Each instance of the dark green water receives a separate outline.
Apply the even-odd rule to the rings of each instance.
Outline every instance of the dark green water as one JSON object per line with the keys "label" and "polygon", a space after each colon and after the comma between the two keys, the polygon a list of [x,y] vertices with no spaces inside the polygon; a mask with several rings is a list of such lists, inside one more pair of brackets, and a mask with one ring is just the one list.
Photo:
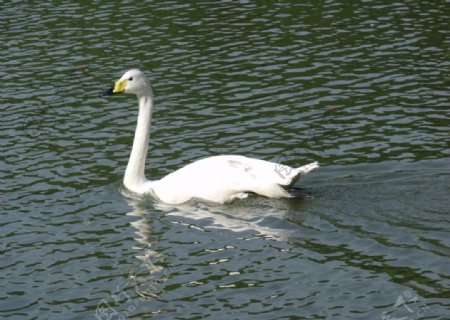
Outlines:
{"label": "dark green water", "polygon": [[[98,0],[87,4],[67,1],[39,2],[14,1],[1,5],[1,107],[0,314],[3,319],[371,319],[444,319],[450,308],[450,244],[449,77],[449,3],[444,1],[324,1],[256,2],[252,1],[196,2],[133,2],[118,4]],[[322,167],[298,183],[315,194],[307,200],[276,200],[254,197],[223,206],[192,202],[178,207],[163,206],[150,199],[133,199],[122,190],[121,181],[131,146],[138,107],[133,97],[102,98],[98,95],[131,66],[145,70],[152,81],[156,102],[146,175],[158,178],[196,159],[215,154],[240,154],[296,166],[317,159]]]}

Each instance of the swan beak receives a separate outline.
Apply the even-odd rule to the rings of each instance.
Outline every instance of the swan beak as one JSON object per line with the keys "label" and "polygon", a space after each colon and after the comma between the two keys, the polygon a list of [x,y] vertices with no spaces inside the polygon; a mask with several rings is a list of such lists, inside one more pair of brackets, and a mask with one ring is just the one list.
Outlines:
{"label": "swan beak", "polygon": [[112,96],[114,93],[113,94],[114,86],[112,87],[103,93],[102,96]]}
{"label": "swan beak", "polygon": [[127,83],[127,79],[121,79],[117,81],[116,81],[115,85],[103,93],[103,96],[111,96],[111,95],[120,93],[124,92]]}
{"label": "swan beak", "polygon": [[117,81],[116,82],[112,91],[114,93],[120,93],[124,92],[125,88],[127,84],[127,79],[120,79]]}

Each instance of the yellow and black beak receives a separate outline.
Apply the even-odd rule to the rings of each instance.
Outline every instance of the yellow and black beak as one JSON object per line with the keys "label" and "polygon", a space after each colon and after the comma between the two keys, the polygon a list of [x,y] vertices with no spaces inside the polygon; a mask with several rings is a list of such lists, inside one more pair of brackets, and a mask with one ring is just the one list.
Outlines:
{"label": "yellow and black beak", "polygon": [[111,95],[120,93],[124,92],[125,88],[127,84],[127,79],[119,79],[119,80],[115,82],[115,85],[105,92],[104,91],[103,96],[111,96]]}

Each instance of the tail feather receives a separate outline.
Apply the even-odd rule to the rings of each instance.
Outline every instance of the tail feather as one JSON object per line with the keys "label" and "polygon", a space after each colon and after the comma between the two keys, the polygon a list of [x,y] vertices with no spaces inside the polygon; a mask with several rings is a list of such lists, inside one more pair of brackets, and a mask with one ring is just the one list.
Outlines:
{"label": "tail feather", "polygon": [[306,165],[296,168],[297,173],[296,174],[292,179],[289,185],[288,184],[289,187],[294,185],[299,179],[301,177],[306,175],[313,170],[319,167],[319,163],[316,161]]}
{"label": "tail feather", "polygon": [[310,172],[315,169],[319,167],[319,163],[316,161],[311,163],[310,163],[306,165],[302,166],[296,169],[299,171],[299,172],[301,176],[308,174]]}

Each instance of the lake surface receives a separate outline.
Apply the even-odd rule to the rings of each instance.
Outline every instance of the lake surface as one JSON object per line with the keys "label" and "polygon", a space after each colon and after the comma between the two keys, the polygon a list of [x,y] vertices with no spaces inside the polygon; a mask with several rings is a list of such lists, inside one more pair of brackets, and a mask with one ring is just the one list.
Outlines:
{"label": "lake surface", "polygon": [[[2,78],[1,107],[0,315],[6,319],[444,319],[450,310],[450,262],[449,57],[450,9],[446,1],[294,1],[274,3],[249,1],[197,2],[113,2],[93,1],[89,4],[67,1],[30,5],[20,0],[2,6],[1,19]],[[133,96],[99,97],[126,70],[135,66],[145,71],[153,83],[155,106],[146,176],[158,178],[194,160],[215,154],[239,154],[297,166],[316,159],[322,166],[296,184],[312,193],[307,199],[275,200],[255,196],[225,205],[192,202],[175,207],[128,195],[121,182],[131,147],[138,106]]]}

